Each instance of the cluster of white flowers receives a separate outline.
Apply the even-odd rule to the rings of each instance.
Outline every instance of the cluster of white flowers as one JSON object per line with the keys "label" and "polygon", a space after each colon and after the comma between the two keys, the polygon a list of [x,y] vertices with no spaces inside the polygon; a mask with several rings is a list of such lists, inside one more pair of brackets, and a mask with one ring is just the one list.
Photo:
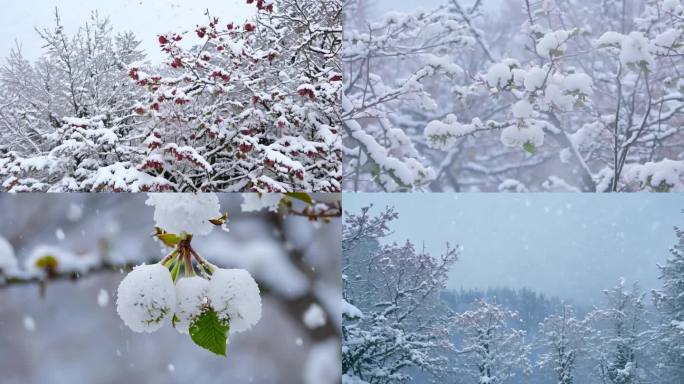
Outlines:
{"label": "cluster of white flowers", "polygon": [[[177,330],[182,333],[188,333],[194,321],[206,311],[213,310],[221,321],[229,325],[232,332],[241,332],[249,329],[258,322],[261,316],[261,301],[259,287],[248,271],[241,269],[219,269],[210,264],[211,276],[195,276],[194,271],[186,271],[186,277],[179,278],[177,273],[172,274],[169,268],[174,262],[173,258],[158,264],[137,266],[121,282],[118,289],[117,311],[126,325],[135,332],[153,332],[161,328],[165,321],[171,321]],[[146,204],[155,207],[154,218],[157,226],[167,231],[178,234],[209,235],[214,225],[209,220],[220,217],[220,205],[216,194],[150,194]],[[178,258],[174,263],[183,263],[182,257],[188,257],[192,249],[186,249],[187,245],[179,245],[172,254]]]}
{"label": "cluster of white flowers", "polygon": [[231,332],[240,332],[248,330],[258,322],[261,316],[261,301],[259,288],[248,271],[240,269],[217,269],[209,280],[198,276],[182,278],[174,285],[170,271],[160,264],[138,266],[123,279],[118,288],[117,312],[126,325],[135,332],[153,332],[159,330],[166,321],[170,321],[175,316],[177,322],[174,327],[181,333],[188,333],[189,326],[206,310],[213,309],[221,320],[229,323]]}

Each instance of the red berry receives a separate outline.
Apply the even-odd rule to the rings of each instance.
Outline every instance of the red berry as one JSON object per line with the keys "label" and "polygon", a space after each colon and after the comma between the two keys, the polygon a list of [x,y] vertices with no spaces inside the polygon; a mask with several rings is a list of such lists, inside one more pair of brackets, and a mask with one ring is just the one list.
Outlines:
{"label": "red berry", "polygon": [[131,68],[129,72],[129,77],[134,80],[139,80],[138,68]]}
{"label": "red berry", "polygon": [[174,68],[179,68],[183,66],[182,62],[180,58],[175,58],[171,65]]}

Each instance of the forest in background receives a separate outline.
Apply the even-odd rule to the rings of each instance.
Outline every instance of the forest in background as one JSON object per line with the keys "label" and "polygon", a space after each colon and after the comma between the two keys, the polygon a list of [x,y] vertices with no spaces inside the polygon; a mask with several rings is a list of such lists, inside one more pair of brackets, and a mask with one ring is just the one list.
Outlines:
{"label": "forest in background", "polygon": [[392,232],[392,221],[403,220],[393,208],[376,211],[365,208],[359,212],[346,214],[343,230],[343,351],[343,381],[350,384],[415,382],[420,383],[587,383],[591,384],[680,383],[684,376],[684,231],[675,228],[669,259],[664,248],[662,265],[652,265],[654,273],[659,273],[660,287],[640,287],[638,283],[621,280],[606,283],[605,289],[594,294],[603,299],[596,305],[552,297],[527,289],[492,288],[454,291],[446,289],[449,269],[458,267],[460,248],[447,244],[445,252],[437,255],[422,251],[410,242],[392,243],[383,240]]}

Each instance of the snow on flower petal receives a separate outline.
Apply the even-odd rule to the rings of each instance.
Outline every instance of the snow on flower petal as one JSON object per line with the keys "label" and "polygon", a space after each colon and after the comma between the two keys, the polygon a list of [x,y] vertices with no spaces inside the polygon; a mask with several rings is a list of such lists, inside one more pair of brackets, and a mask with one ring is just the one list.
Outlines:
{"label": "snow on flower petal", "polygon": [[117,312],[125,324],[134,332],[154,332],[162,327],[165,319],[172,315],[176,307],[176,290],[168,269],[158,263],[151,265],[141,265],[134,268],[121,282],[117,291]]}
{"label": "snow on flower petal", "polygon": [[182,278],[176,282],[176,293],[177,303],[176,314],[178,321],[174,326],[178,332],[188,334],[190,323],[203,311],[204,304],[208,303],[207,294],[209,287],[209,281],[199,276]]}
{"label": "snow on flower petal", "polygon": [[533,111],[533,107],[526,99],[521,99],[513,105],[512,110],[514,117],[519,118],[528,118],[532,116]]}
{"label": "snow on flower petal", "polygon": [[258,285],[247,270],[239,269],[217,269],[212,275],[210,282],[207,296],[209,301],[221,320],[226,320],[230,321],[230,332],[241,332],[249,329],[257,323],[261,317],[261,299]]}
{"label": "snow on flower petal", "polygon": [[484,78],[487,83],[490,87],[497,88],[501,88],[505,87],[512,78],[512,74],[509,66],[503,63],[497,63],[490,67]]}
{"label": "snow on flower petal", "polygon": [[168,232],[179,234],[184,232],[198,236],[208,235],[215,226],[209,220],[221,217],[219,200],[217,195],[213,193],[196,194],[186,193],[173,194],[151,193],[148,197],[146,204],[155,208],[154,217],[155,222],[158,227]]}
{"label": "snow on flower petal", "polygon": [[[527,143],[532,144],[537,147],[543,144],[544,138],[544,133],[541,127],[536,124],[531,124],[527,127],[520,127],[513,125],[504,128],[501,133],[501,140],[503,144],[509,147],[520,147]],[[529,122],[534,123],[534,120]]]}
{"label": "snow on flower petal", "polygon": [[560,56],[565,50],[566,46],[566,42],[570,36],[570,32],[563,30],[559,30],[557,31],[553,31],[546,34],[540,39],[536,46],[537,52],[542,56],[550,59],[556,56]]}

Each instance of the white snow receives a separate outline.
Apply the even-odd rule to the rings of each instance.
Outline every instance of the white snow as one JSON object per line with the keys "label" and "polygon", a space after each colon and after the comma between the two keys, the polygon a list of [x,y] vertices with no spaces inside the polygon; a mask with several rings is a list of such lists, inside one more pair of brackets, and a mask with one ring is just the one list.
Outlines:
{"label": "white snow", "polygon": [[544,101],[548,106],[552,106],[556,108],[564,111],[571,110],[575,103],[575,97],[574,97],[566,92],[562,85],[563,80],[561,76],[557,76],[551,84],[548,84],[545,90]]}
{"label": "white snow", "polygon": [[134,268],[121,282],[117,291],[117,312],[126,325],[135,332],[153,332],[159,330],[163,325],[166,318],[174,313],[176,305],[176,291],[169,270],[160,264],[141,265]]}
{"label": "white snow", "polygon": [[575,73],[569,75],[564,78],[563,82],[563,86],[565,90],[572,93],[577,92],[584,95],[592,95],[592,79],[587,75],[583,73]]}
{"label": "white snow", "polygon": [[109,293],[104,289],[100,289],[100,290],[97,297],[97,301],[99,306],[104,308],[105,307],[109,304]]}
{"label": "white snow", "polygon": [[342,377],[342,384],[367,384],[369,383],[356,376],[349,374],[344,374]]}
{"label": "white snow", "polygon": [[221,217],[220,208],[218,197],[215,193],[189,194],[191,193],[150,193],[146,202],[147,205],[155,207],[154,215],[154,219],[157,226],[168,232],[177,234],[186,233],[198,236],[208,235],[215,226],[209,220]]}
{"label": "white snow", "polygon": [[629,35],[625,36],[622,42],[622,48],[619,57],[623,65],[633,65],[650,67],[654,65],[654,60],[650,52],[652,48],[651,44],[643,33],[634,31],[629,33]]}
{"label": "white snow", "polygon": [[675,320],[671,321],[671,326],[672,326],[682,331],[684,331],[684,321],[680,321]]}
{"label": "white snow", "polygon": [[534,111],[532,105],[525,99],[521,99],[513,105],[512,110],[511,108],[513,114],[515,118],[519,118],[522,119],[531,117]]}
{"label": "white snow", "polygon": [[23,325],[26,330],[30,332],[31,332],[35,331],[36,327],[35,320],[30,316],[25,316],[23,319]]}
{"label": "white snow", "polygon": [[231,332],[241,332],[249,329],[257,323],[261,317],[261,298],[258,286],[248,271],[241,269],[218,269],[212,274],[207,295],[210,302],[220,319],[229,320]]}
{"label": "white snow", "polygon": [[56,232],[55,230],[55,234],[56,238],[60,241],[62,241],[65,239],[65,235],[64,231],[60,228],[57,228]]}
{"label": "white snow", "polygon": [[673,28],[669,28],[653,38],[653,42],[658,49],[659,53],[666,54],[668,50],[674,47],[678,40],[681,36],[681,32],[680,32]]}
{"label": "white snow", "polygon": [[175,327],[178,332],[186,334],[189,332],[189,326],[195,318],[201,314],[204,306],[208,304],[207,294],[209,289],[209,280],[203,278],[198,276],[180,278],[176,283],[176,294],[177,300],[176,315],[179,320],[176,324]]}
{"label": "white snow", "polygon": [[[597,40],[596,45],[599,47],[611,47],[621,49],[618,56],[622,65],[630,67],[644,67],[648,69],[654,65],[654,60],[651,53],[656,48],[642,32],[634,31],[626,35],[611,31],[605,33]],[[666,44],[670,38],[669,34],[664,34],[658,38],[656,44],[661,45],[670,46]]]}
{"label": "white snow", "polygon": [[503,63],[496,63],[490,67],[484,78],[488,85],[493,88],[504,88],[512,78],[512,74],[509,66]]}
{"label": "white snow", "polygon": [[527,91],[533,91],[537,89],[542,87],[546,78],[547,71],[540,67],[533,67],[526,72],[524,79],[524,86]]}
{"label": "white snow", "polygon": [[14,250],[12,246],[4,237],[0,236],[0,275],[4,275],[6,276],[14,274],[18,269],[18,265]]}
{"label": "white snow", "polygon": [[32,276],[44,276],[47,269],[54,268],[54,272],[61,273],[85,273],[94,267],[99,264],[99,258],[92,254],[77,255],[64,249],[58,247],[47,245],[38,245],[33,249],[24,262],[25,268],[28,274]]}
{"label": "white snow", "polygon": [[625,36],[617,32],[611,31],[606,32],[597,40],[596,45],[600,47],[605,46],[610,46],[619,47],[621,44]]}
{"label": "white snow", "polygon": [[541,38],[537,44],[536,49],[539,54],[544,57],[550,59],[557,56],[561,55],[566,49],[565,44],[568,39],[570,35],[568,31],[562,30],[553,31],[546,34]]}
{"label": "white snow", "polygon": [[497,188],[499,192],[516,192],[518,193],[523,192],[527,192],[527,189],[523,183],[518,180],[512,179],[506,179],[500,183]]}
{"label": "white snow", "polygon": [[500,138],[503,144],[509,147],[520,147],[527,143],[533,144],[537,147],[543,144],[544,138],[544,133],[541,127],[536,124],[531,124],[526,127],[520,127],[516,125],[512,125],[507,127],[502,130]]}
{"label": "white snow", "polygon": [[361,311],[355,306],[351,304],[344,299],[342,299],[342,314],[345,315],[350,318],[359,318],[363,317],[363,315]]}
{"label": "white snow", "polygon": [[469,124],[464,124],[459,122],[456,115],[452,114],[448,114],[443,122],[435,120],[428,123],[424,131],[424,135],[428,140],[429,147],[445,150],[449,148],[455,144],[458,138],[471,134],[483,128],[480,120],[476,118]]}
{"label": "white snow", "polygon": [[625,167],[624,174],[624,178],[629,181],[636,181],[645,186],[656,187],[669,186],[671,192],[680,192],[684,191],[684,161],[665,159],[664,160],[655,162],[648,162],[644,164],[629,164]]}
{"label": "white snow", "polygon": [[303,322],[309,329],[313,329],[324,326],[326,323],[325,315],[323,310],[319,304],[313,303],[308,308],[303,315]]}
{"label": "white snow", "polygon": [[265,208],[272,212],[277,212],[279,204],[283,196],[281,193],[265,193],[261,194],[257,193],[243,193],[242,196],[243,201],[241,205],[242,212],[251,212],[260,211]]}

